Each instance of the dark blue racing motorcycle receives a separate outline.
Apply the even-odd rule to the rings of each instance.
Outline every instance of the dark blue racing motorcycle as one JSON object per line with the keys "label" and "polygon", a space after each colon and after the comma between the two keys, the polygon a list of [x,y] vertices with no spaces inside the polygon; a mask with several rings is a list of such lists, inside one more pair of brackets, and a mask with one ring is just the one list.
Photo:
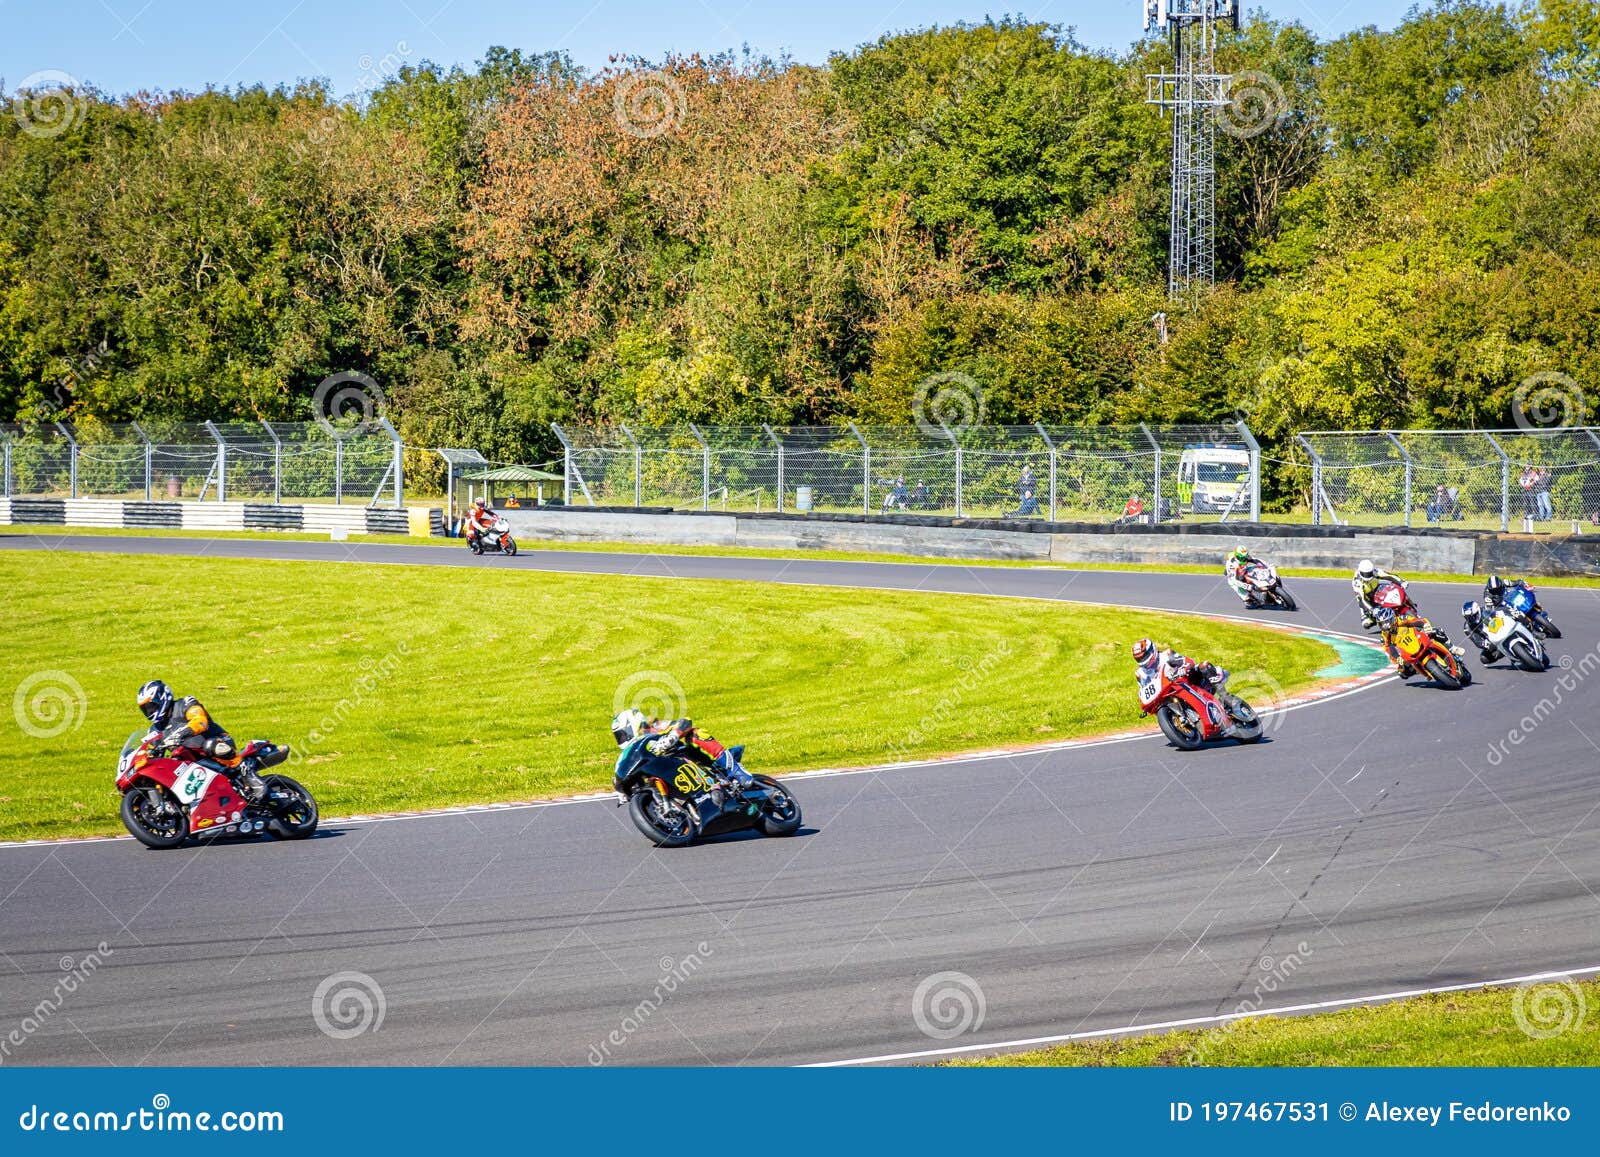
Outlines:
{"label": "dark blue racing motorcycle", "polygon": [[1539,603],[1533,589],[1522,579],[1507,584],[1503,606],[1516,617],[1527,624],[1529,628],[1543,638],[1560,639],[1563,635]]}
{"label": "dark blue racing motorcycle", "polygon": [[724,749],[708,766],[681,750],[659,755],[648,750],[652,735],[642,734],[621,748],[614,773],[614,786],[638,831],[659,847],[684,847],[699,838],[752,829],[773,837],[791,836],[801,827],[801,809],[793,794],[773,777],[749,774],[742,766],[743,744]]}

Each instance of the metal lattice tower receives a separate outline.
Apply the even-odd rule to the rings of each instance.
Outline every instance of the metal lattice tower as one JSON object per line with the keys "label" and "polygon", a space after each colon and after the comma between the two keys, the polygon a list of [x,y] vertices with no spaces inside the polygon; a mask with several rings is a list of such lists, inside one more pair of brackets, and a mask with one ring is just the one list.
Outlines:
{"label": "metal lattice tower", "polygon": [[1239,28],[1239,0],[1146,0],[1145,27],[1170,33],[1175,71],[1147,76],[1147,102],[1172,112],[1169,296],[1175,302],[1191,303],[1214,284],[1215,246],[1215,174],[1216,110],[1230,103],[1231,75],[1216,72],[1215,54],[1219,24]]}

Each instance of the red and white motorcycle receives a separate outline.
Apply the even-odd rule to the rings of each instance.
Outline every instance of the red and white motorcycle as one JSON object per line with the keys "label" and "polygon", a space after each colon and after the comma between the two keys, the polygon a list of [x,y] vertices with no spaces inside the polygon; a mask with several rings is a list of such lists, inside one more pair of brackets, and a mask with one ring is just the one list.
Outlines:
{"label": "red and white motorcycle", "polygon": [[1241,698],[1225,690],[1215,694],[1192,679],[1194,665],[1186,663],[1172,672],[1163,662],[1152,669],[1141,669],[1138,674],[1141,709],[1147,714],[1155,715],[1162,731],[1173,745],[1183,750],[1197,750],[1209,741],[1231,738],[1243,743],[1256,743],[1263,737],[1264,726],[1256,712]]}
{"label": "red and white motorcycle", "polygon": [[[166,750],[157,747],[159,732],[136,732],[128,737],[119,758],[116,786],[122,794],[121,817],[130,834],[150,848],[164,849],[177,847],[190,837],[209,838],[226,833],[266,833],[282,839],[305,839],[315,833],[318,823],[318,806],[309,791],[286,775],[263,775],[266,791],[259,801],[245,800],[220,765],[188,747]],[[254,739],[241,750],[241,758],[253,758],[261,769],[279,765],[289,756],[289,748]]]}

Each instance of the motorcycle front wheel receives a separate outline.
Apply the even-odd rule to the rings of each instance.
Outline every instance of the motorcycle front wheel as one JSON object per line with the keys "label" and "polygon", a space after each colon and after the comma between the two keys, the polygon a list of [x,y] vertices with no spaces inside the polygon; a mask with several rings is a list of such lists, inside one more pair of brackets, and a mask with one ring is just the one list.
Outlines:
{"label": "motorcycle front wheel", "polygon": [[1424,661],[1424,673],[1437,685],[1448,690],[1458,690],[1462,685],[1462,681],[1456,675],[1452,674],[1447,664],[1438,659],[1431,658]]}
{"label": "motorcycle front wheel", "polygon": [[1507,645],[1507,651],[1513,662],[1523,670],[1529,672],[1541,672],[1546,669],[1545,664],[1541,663],[1534,647],[1524,638],[1518,637],[1509,641]]}
{"label": "motorcycle front wheel", "polygon": [[1203,731],[1199,721],[1186,706],[1168,703],[1157,709],[1157,719],[1162,731],[1173,745],[1184,750],[1196,750],[1204,744]]}
{"label": "motorcycle front wheel", "polygon": [[502,540],[502,546],[504,553],[511,557],[515,557],[518,551],[517,545],[514,539],[508,536]]}
{"label": "motorcycle front wheel", "polygon": [[658,847],[674,848],[686,846],[698,836],[698,824],[689,810],[681,803],[663,808],[658,797],[651,791],[639,791],[628,798],[628,811],[637,829],[649,840]]}
{"label": "motorcycle front wheel", "polygon": [[319,820],[318,806],[309,791],[288,776],[267,776],[268,800],[277,813],[268,823],[268,833],[279,839],[307,839],[316,832]]}
{"label": "motorcycle front wheel", "polygon": [[123,795],[121,805],[121,817],[129,832],[141,843],[150,848],[163,850],[177,847],[185,841],[189,834],[188,819],[169,790],[161,785],[146,784],[145,786],[132,788]]}
{"label": "motorcycle front wheel", "polygon": [[1284,609],[1292,612],[1297,610],[1297,603],[1293,596],[1288,592],[1286,588],[1281,585],[1276,588],[1274,593],[1277,600]]}

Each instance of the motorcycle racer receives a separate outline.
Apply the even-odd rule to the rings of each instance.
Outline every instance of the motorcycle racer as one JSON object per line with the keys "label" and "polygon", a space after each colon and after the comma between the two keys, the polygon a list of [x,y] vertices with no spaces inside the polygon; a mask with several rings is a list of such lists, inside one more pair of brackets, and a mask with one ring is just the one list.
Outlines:
{"label": "motorcycle racer", "polygon": [[1260,607],[1261,603],[1256,590],[1244,580],[1249,566],[1256,565],[1264,565],[1262,560],[1253,555],[1245,545],[1239,544],[1225,559],[1224,574],[1229,586],[1247,607],[1252,609]]}
{"label": "motorcycle racer", "polygon": [[265,794],[266,786],[257,773],[257,764],[254,758],[240,758],[237,746],[228,732],[217,723],[195,697],[176,698],[167,684],[160,680],[151,680],[143,685],[138,692],[137,703],[154,731],[159,733],[158,746],[167,749],[185,748],[199,752],[215,763],[243,797],[251,801],[259,801]]}
{"label": "motorcycle racer", "polygon": [[492,527],[498,516],[487,504],[484,498],[477,498],[465,522],[466,537],[470,545]]}
{"label": "motorcycle racer", "polygon": [[1491,664],[1501,657],[1501,651],[1488,637],[1484,627],[1484,620],[1486,612],[1491,618],[1498,610],[1498,604],[1489,604],[1486,591],[1484,606],[1472,600],[1464,603],[1462,610],[1464,625],[1464,632],[1468,640],[1480,650],[1480,657],[1485,664]]}
{"label": "motorcycle racer", "polygon": [[1407,589],[1407,583],[1398,576],[1375,566],[1371,559],[1362,559],[1353,575],[1351,585],[1363,614],[1363,627],[1370,630],[1375,624],[1374,609],[1372,597],[1378,586],[1387,581],[1397,583],[1403,590]]}
{"label": "motorcycle racer", "polygon": [[612,723],[613,735],[620,747],[644,734],[653,735],[646,749],[654,756],[669,756],[681,753],[731,787],[751,778],[730,761],[724,766],[717,762],[727,749],[708,734],[699,730],[690,719],[684,718],[667,722],[649,719],[636,709],[627,709],[616,716]]}
{"label": "motorcycle racer", "polygon": [[1141,704],[1149,703],[1154,699],[1161,686],[1161,675],[1164,671],[1168,678],[1180,678],[1187,672],[1200,685],[1213,694],[1220,694],[1225,688],[1230,672],[1209,662],[1192,663],[1188,658],[1169,649],[1158,648],[1149,638],[1142,638],[1133,645],[1132,653],[1137,665],[1136,677],[1138,681]]}

